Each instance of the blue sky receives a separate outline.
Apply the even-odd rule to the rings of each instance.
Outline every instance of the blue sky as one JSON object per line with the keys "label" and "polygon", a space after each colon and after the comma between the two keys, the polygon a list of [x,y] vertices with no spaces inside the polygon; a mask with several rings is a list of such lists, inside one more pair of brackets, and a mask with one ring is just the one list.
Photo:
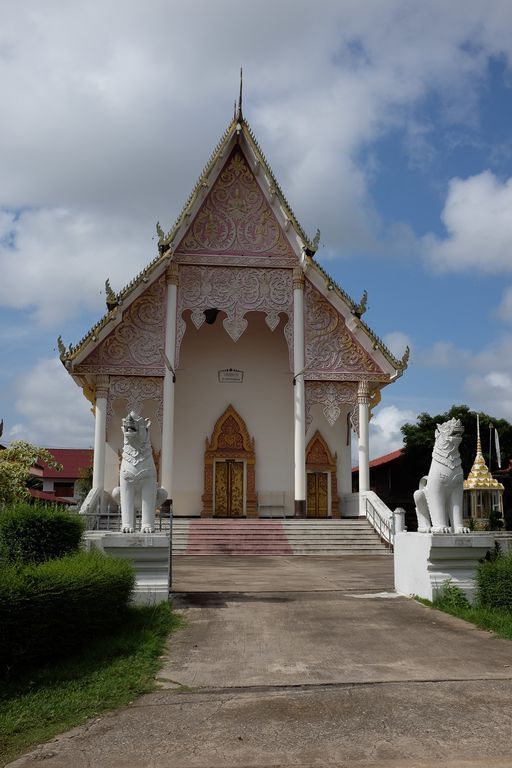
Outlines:
{"label": "blue sky", "polygon": [[106,276],[118,290],[155,255],[155,223],[169,229],[232,114],[240,64],[244,66],[244,111],[299,220],[312,235],[319,226],[322,234],[319,260],[356,300],[365,288],[369,295],[366,323],[399,355],[411,345],[411,365],[401,380],[387,389],[370,425],[373,456],[399,447],[401,425],[423,411],[442,411],[459,402],[512,421],[512,4],[499,1],[323,0],[314,7],[301,0],[253,3],[232,0],[175,2],[106,0],[103,5],[29,1],[4,8],[5,22],[0,30],[0,79],[4,117],[0,124],[0,352],[0,415],[5,421],[4,441],[23,437],[43,445],[80,447],[92,444],[93,422],[89,406],[57,360],[56,337],[75,343],[103,313]]}

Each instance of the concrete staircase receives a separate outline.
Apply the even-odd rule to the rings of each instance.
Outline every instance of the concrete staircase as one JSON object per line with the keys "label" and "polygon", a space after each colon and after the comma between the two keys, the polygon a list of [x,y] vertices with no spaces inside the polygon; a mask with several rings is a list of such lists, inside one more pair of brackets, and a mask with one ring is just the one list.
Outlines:
{"label": "concrete staircase", "polygon": [[173,555],[302,555],[385,555],[390,553],[389,548],[383,543],[365,518],[349,518],[334,520],[207,519],[187,519],[173,518]]}

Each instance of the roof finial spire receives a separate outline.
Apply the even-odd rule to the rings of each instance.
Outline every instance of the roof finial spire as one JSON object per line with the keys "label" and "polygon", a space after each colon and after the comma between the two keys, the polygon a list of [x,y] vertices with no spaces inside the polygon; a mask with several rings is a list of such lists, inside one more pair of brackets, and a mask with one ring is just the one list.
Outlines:
{"label": "roof finial spire", "polygon": [[477,411],[477,454],[482,452],[481,451],[481,447],[480,430],[479,414]]}
{"label": "roof finial spire", "polygon": [[236,116],[238,120],[244,119],[243,118],[242,108],[243,90],[243,70],[241,66],[240,71],[240,86],[238,106],[237,114]]}

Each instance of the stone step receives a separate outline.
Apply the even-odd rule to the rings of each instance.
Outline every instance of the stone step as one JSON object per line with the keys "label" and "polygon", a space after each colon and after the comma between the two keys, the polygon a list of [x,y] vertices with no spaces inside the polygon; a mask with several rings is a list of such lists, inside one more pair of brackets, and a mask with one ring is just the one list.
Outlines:
{"label": "stone step", "polygon": [[246,519],[215,519],[189,518],[173,520],[173,553],[177,555],[281,555],[383,555],[387,555],[389,551],[365,518],[310,520]]}

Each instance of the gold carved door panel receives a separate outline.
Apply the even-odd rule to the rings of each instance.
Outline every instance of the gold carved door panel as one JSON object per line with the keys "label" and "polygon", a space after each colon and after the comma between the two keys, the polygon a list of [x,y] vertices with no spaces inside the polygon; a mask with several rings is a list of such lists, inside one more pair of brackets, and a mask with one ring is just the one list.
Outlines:
{"label": "gold carved door panel", "polygon": [[218,516],[227,516],[227,462],[215,462],[215,514]]}
{"label": "gold carved door panel", "polygon": [[307,517],[312,518],[326,518],[328,515],[328,472],[307,472]]}
{"label": "gold carved door panel", "polygon": [[238,517],[244,515],[244,465],[242,461],[229,460],[224,461],[217,461],[215,464],[215,515],[226,517]]}

